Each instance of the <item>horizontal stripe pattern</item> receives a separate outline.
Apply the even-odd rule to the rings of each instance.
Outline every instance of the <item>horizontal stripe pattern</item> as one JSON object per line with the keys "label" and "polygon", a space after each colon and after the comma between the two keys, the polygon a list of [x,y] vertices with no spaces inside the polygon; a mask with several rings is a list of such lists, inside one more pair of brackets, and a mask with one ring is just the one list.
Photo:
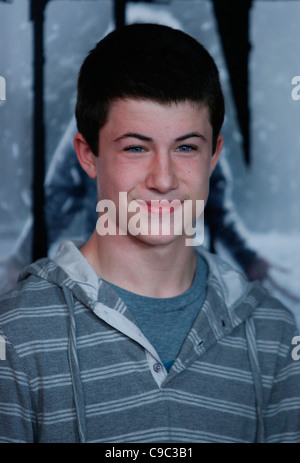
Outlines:
{"label": "horizontal stripe pattern", "polygon": [[0,326],[4,326],[8,323],[10,323],[16,320],[20,319],[22,320],[26,318],[30,319],[31,318],[43,318],[64,316],[65,318],[67,313],[64,305],[51,305],[47,306],[44,306],[42,312],[40,307],[31,307],[29,308],[25,307],[21,307],[17,309],[11,311],[1,316],[0,317]]}
{"label": "horizontal stripe pattern", "polygon": [[[127,433],[120,435],[116,435],[109,439],[90,441],[93,443],[112,443],[116,442],[123,443],[141,442],[146,443],[157,442],[155,443],[164,442],[170,442],[170,428],[154,428],[139,432],[131,433]],[[205,443],[244,443],[244,441],[230,438],[225,435],[216,437],[215,434],[202,431],[195,431],[184,428],[175,428],[171,431],[173,442]]]}
{"label": "horizontal stripe pattern", "polygon": [[[60,275],[74,302],[74,307],[66,307],[62,290],[50,282],[57,271],[56,264],[46,262],[46,266],[34,267],[39,276],[32,276],[0,302],[0,333],[6,340],[7,359],[0,362],[0,442],[78,442],[78,419],[73,386],[73,371],[70,365],[70,309],[72,313],[76,338],[76,352],[80,381],[77,391],[82,391],[86,423],[81,423],[89,442],[255,442],[257,429],[256,398],[253,385],[253,373],[249,358],[249,346],[245,333],[244,323],[237,323],[238,319],[252,316],[256,329],[256,339],[250,339],[255,343],[258,355],[257,364],[260,369],[263,393],[263,415],[265,426],[265,438],[267,442],[300,442],[300,363],[291,359],[291,340],[295,333],[295,326],[289,313],[271,298],[262,297],[259,288],[255,286],[237,308],[237,312],[229,313],[214,286],[208,287],[205,309],[200,312],[172,368],[161,383],[154,381],[155,373],[147,359],[143,346],[97,317],[93,311],[93,306],[77,285],[64,275]],[[121,300],[117,299],[113,309],[126,318],[131,316]],[[113,296],[102,294],[104,300],[113,300]],[[39,303],[36,297],[39,290]],[[261,306],[256,307],[260,299]]]}

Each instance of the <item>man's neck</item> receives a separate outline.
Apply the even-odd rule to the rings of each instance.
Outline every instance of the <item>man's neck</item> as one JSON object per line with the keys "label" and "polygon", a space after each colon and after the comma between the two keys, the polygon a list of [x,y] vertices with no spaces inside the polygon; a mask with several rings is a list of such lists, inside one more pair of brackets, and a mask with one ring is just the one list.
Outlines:
{"label": "man's neck", "polygon": [[192,283],[196,267],[196,257],[192,247],[176,242],[160,245],[148,245],[134,238],[117,236],[101,237],[95,231],[90,239],[81,249],[82,253],[99,276],[107,281],[127,290],[144,296],[160,298],[174,297],[188,290]]}

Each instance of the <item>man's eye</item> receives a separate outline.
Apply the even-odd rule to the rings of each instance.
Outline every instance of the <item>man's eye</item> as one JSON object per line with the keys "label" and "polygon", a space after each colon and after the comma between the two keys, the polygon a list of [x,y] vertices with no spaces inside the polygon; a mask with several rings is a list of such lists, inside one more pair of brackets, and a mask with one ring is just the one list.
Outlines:
{"label": "man's eye", "polygon": [[192,145],[182,145],[177,148],[177,151],[185,152],[189,152],[197,149],[197,147]]}
{"label": "man's eye", "polygon": [[144,152],[144,148],[140,146],[130,146],[125,148],[125,151],[128,151],[134,153],[139,153]]}

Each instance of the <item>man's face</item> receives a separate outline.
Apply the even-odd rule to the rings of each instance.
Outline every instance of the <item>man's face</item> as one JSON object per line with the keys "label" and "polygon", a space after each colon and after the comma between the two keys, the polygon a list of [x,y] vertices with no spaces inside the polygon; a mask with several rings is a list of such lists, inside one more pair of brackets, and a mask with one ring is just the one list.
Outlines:
{"label": "man's face", "polygon": [[[209,190],[209,179],[222,147],[222,137],[219,136],[216,152],[212,155],[212,127],[209,121],[207,108],[188,102],[166,105],[147,100],[124,99],[113,102],[105,124],[100,131],[98,157],[95,157],[95,173],[97,180],[99,200],[108,199],[115,203],[118,217],[120,207],[126,207],[133,201],[141,206],[139,210],[149,219],[152,213],[161,220],[164,214],[174,214],[174,209],[168,207],[170,201],[176,200],[182,204],[187,200],[192,200],[194,205],[198,199],[206,202]],[[171,228],[169,236],[140,235],[134,238],[152,244],[166,243],[179,238]],[[166,207],[159,210],[150,203],[155,200],[163,201]],[[124,193],[126,204],[119,204],[119,191]],[[128,222],[132,216],[132,212],[128,217]]]}

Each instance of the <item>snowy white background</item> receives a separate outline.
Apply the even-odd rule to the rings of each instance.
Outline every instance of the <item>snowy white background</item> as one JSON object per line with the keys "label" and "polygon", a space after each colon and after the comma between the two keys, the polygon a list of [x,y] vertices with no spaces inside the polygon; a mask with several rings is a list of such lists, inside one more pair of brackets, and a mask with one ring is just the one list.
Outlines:
{"label": "snowy white background", "polygon": [[[220,69],[227,105],[227,114],[223,130],[225,141],[224,153],[230,166],[233,180],[232,198],[241,219],[244,232],[252,245],[273,262],[282,266],[285,270],[273,269],[273,278],[288,291],[300,298],[300,209],[299,205],[300,187],[299,177],[300,167],[300,101],[294,101],[291,96],[293,76],[300,75],[300,48],[299,33],[300,1],[275,1],[257,0],[253,2],[250,18],[250,39],[252,44],[250,59],[250,89],[252,160],[250,168],[244,166],[240,132],[231,93],[229,78],[211,2],[207,0],[174,0],[165,4],[129,3],[127,7],[127,22],[142,20],[165,23],[184,29],[203,43],[214,57]],[[15,0],[9,4],[0,3],[0,75],[5,77],[7,88],[7,101],[0,101],[0,258],[4,259],[11,253],[30,216],[31,198],[32,138],[32,24],[29,17],[29,2],[25,0]],[[76,80],[79,67],[88,50],[112,27],[112,3],[108,0],[92,1],[51,0],[47,6],[45,16],[45,54],[46,148],[47,164],[50,165],[52,156],[73,114],[75,99]],[[270,289],[292,309],[300,327],[300,303],[271,287]],[[0,266],[0,273],[5,271],[5,266]]]}

